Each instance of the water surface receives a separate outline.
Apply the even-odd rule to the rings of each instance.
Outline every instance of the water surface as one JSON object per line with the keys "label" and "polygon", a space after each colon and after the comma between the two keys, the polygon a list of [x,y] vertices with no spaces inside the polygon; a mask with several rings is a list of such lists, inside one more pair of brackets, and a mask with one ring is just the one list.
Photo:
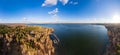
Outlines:
{"label": "water surface", "polygon": [[102,25],[92,25],[84,24],[86,25],[82,24],[31,24],[33,25],[42,26],[52,28],[55,30],[54,32],[58,37],[60,39],[60,43],[57,49],[57,55],[102,55],[105,50],[107,42],[108,42],[107,31],[107,29]]}

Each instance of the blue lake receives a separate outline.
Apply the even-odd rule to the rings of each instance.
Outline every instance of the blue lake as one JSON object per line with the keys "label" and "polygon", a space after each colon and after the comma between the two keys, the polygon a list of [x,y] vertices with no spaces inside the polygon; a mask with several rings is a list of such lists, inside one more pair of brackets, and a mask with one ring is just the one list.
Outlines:
{"label": "blue lake", "polygon": [[104,25],[98,25],[82,24],[28,24],[30,25],[34,25],[47,27],[52,28],[55,30],[54,32],[58,37],[60,39],[60,43],[56,51],[57,51],[57,54],[55,55],[101,55],[105,52],[106,46],[106,45],[108,42],[107,30]]}

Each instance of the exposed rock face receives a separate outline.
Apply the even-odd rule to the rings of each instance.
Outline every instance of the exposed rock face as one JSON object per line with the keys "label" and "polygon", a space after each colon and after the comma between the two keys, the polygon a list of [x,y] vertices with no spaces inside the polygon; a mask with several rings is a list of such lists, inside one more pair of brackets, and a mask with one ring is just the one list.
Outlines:
{"label": "exposed rock face", "polygon": [[55,49],[53,45],[53,42],[50,38],[50,34],[55,30],[48,28],[36,26],[32,26],[18,25],[0,25],[0,55],[54,55],[55,52],[54,51]]}
{"label": "exposed rock face", "polygon": [[111,24],[112,25],[108,24],[110,25],[106,25],[106,27],[108,31],[109,40],[110,44],[108,45],[107,46],[106,53],[103,55],[120,55],[120,26],[119,25],[115,25]]}

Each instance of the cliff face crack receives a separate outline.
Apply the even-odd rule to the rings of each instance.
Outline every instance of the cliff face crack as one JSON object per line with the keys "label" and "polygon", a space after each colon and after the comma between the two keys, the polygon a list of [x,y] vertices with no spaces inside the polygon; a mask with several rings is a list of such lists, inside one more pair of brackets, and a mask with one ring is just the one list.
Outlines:
{"label": "cliff face crack", "polygon": [[55,53],[55,47],[52,45],[54,44],[52,40],[50,38],[50,33],[51,35],[54,30],[50,28],[47,28],[39,26],[34,26],[18,25],[0,25],[0,55],[54,55]]}

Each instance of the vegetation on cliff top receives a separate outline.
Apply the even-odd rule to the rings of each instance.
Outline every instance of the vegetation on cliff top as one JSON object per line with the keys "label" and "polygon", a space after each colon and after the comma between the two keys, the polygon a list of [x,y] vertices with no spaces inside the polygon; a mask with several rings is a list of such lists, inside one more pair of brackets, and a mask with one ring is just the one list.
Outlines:
{"label": "vegetation on cliff top", "polygon": [[108,24],[110,25],[106,25],[106,27],[108,30],[108,34],[110,43],[110,47],[108,49],[108,53],[109,51],[111,55],[120,55],[120,28],[119,24]]}
{"label": "vegetation on cliff top", "polygon": [[28,26],[22,25],[24,26],[18,25],[19,26],[13,25],[0,25],[0,47],[1,45],[0,50],[0,54],[5,55],[53,55],[54,53],[54,48],[53,43],[49,36],[53,31],[53,29],[43,27],[37,26]]}

